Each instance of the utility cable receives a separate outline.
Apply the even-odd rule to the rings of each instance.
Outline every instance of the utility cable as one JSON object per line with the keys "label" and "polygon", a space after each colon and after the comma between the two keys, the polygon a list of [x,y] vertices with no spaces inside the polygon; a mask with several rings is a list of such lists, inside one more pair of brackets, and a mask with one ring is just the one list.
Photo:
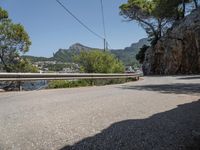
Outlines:
{"label": "utility cable", "polygon": [[103,0],[100,0],[101,4],[101,8],[102,18],[103,27],[104,33],[104,37],[106,40],[106,33],[105,22],[104,9],[103,4]]}
{"label": "utility cable", "polygon": [[100,35],[95,32],[85,24],[77,17],[62,3],[58,0],[56,0],[59,5],[64,8],[65,11],[69,14],[80,24],[87,30],[94,35],[99,38],[103,40],[105,39]]}

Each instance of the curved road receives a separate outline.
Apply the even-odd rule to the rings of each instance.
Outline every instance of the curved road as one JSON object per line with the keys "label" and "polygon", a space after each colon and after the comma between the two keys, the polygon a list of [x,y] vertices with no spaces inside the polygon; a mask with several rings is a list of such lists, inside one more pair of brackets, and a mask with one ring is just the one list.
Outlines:
{"label": "curved road", "polygon": [[50,90],[26,92],[22,92],[0,93],[0,150],[54,150],[58,149],[65,150],[71,149],[102,150],[147,150],[151,149],[158,150],[192,149],[197,149],[200,143],[200,76],[175,76],[173,77],[145,77],[139,81],[120,85],[114,85],[98,87],[91,87],[68,89]]}

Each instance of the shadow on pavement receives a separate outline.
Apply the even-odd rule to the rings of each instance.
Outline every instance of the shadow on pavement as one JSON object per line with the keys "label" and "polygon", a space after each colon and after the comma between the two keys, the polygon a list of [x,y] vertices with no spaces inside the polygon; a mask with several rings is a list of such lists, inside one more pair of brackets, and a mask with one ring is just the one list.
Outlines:
{"label": "shadow on pavement", "polygon": [[109,127],[101,131],[102,132],[91,137],[86,138],[78,142],[73,145],[68,145],[59,150],[153,150],[200,150],[200,99],[198,101],[191,103],[180,105],[176,108],[162,113],[156,114],[146,119],[127,120],[119,122],[113,124]]}
{"label": "shadow on pavement", "polygon": [[200,76],[193,76],[191,77],[185,77],[177,78],[180,80],[189,80],[200,79]]}
{"label": "shadow on pavement", "polygon": [[144,85],[136,86],[138,85],[132,86],[127,86],[121,87],[124,89],[140,90],[149,91],[155,91],[168,94],[172,93],[177,94],[181,94],[196,95],[200,95],[200,83],[189,84],[183,83],[176,83],[172,84],[163,84],[153,85],[155,84],[151,85]]}

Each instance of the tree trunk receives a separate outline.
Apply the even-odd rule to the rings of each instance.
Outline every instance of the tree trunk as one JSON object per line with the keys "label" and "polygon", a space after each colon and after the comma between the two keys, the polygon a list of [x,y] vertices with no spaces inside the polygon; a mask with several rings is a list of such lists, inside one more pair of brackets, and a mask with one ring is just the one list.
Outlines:
{"label": "tree trunk", "polygon": [[195,8],[198,8],[198,4],[197,0],[193,0],[195,5]]}
{"label": "tree trunk", "polygon": [[175,20],[178,21],[176,20],[180,20],[180,14],[178,8],[176,8],[176,16]]}
{"label": "tree trunk", "polygon": [[162,20],[158,20],[158,38],[159,40],[162,36]]}
{"label": "tree trunk", "polygon": [[0,59],[3,65],[5,70],[7,71],[5,72],[10,72],[11,71],[7,64],[5,62],[3,58],[3,57],[0,56]]}
{"label": "tree trunk", "polygon": [[[160,38],[159,35],[158,31],[156,31],[156,30],[152,24],[146,21],[139,18],[136,19],[140,20],[138,21],[144,24],[150,28],[154,36],[154,41],[153,39],[152,45],[155,45]],[[162,29],[161,28],[161,30],[162,30]]]}
{"label": "tree trunk", "polygon": [[186,10],[185,4],[185,0],[182,0],[182,5],[183,9],[182,7],[183,11],[182,14],[182,18],[186,17],[185,16],[185,8]]}

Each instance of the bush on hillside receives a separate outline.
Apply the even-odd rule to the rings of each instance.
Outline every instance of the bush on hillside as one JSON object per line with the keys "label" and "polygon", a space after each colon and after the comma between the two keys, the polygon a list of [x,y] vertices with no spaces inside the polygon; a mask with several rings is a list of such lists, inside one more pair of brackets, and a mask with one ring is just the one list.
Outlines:
{"label": "bush on hillside", "polygon": [[122,62],[117,59],[114,55],[108,52],[106,52],[94,50],[95,51],[81,52],[79,56],[77,56],[74,58],[75,62],[79,64],[82,69],[83,72],[88,73],[123,73],[124,71],[124,66]]}

